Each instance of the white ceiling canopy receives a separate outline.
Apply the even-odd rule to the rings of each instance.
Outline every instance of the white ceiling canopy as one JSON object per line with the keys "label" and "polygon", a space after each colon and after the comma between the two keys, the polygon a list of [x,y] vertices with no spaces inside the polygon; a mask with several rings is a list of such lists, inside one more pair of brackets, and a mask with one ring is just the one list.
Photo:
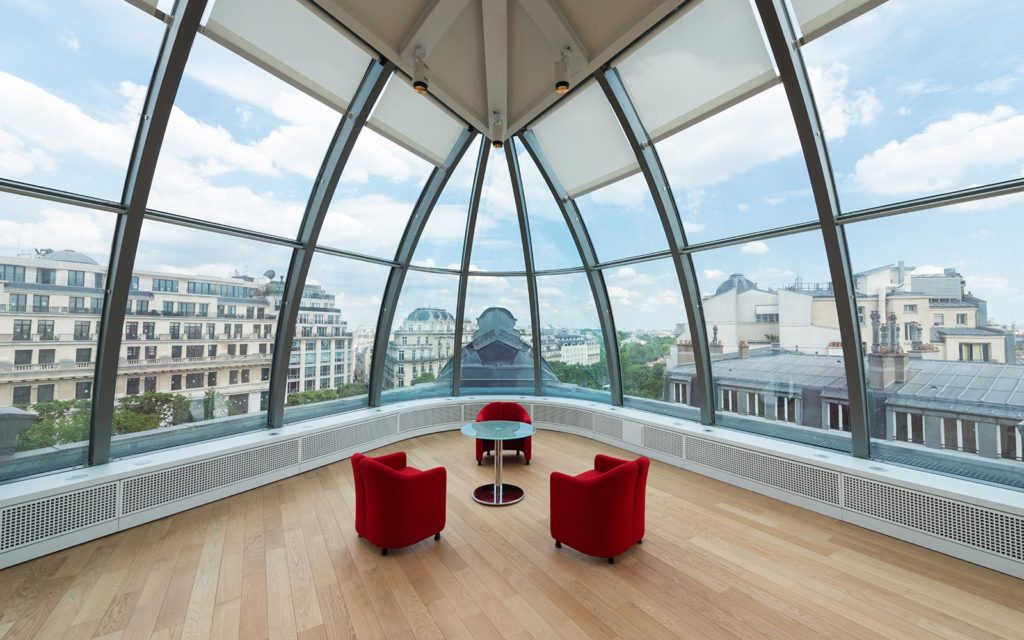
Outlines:
{"label": "white ceiling canopy", "polygon": [[417,51],[421,51],[429,69],[430,93],[473,126],[489,135],[496,111],[503,122],[502,139],[526,126],[561,96],[554,93],[555,67],[563,49],[569,48],[571,77],[573,84],[587,77],[678,7],[679,0],[452,0],[408,0],[385,2],[378,0],[313,0],[317,5],[411,76]]}

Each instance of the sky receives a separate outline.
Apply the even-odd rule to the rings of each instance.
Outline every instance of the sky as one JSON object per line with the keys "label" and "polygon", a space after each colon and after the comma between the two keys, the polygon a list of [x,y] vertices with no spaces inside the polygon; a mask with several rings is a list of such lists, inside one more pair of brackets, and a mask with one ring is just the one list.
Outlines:
{"label": "sky", "polygon": [[[892,0],[803,47],[844,212],[1024,175],[1024,3],[1014,0]],[[0,5],[0,177],[119,201],[141,107],[165,25],[121,0],[9,1]],[[294,238],[325,150],[340,119],[338,111],[198,35],[172,115],[148,204],[152,208]],[[782,86],[776,85],[656,143],[691,242],[702,242],[817,218],[807,176]],[[988,300],[991,320],[1024,325],[1024,279],[1017,252],[1022,244],[1021,197],[1006,197],[846,226],[853,266],[858,271],[902,260],[926,274],[956,267],[974,294]],[[365,128],[346,167],[324,223],[321,245],[391,259],[432,164],[374,131]],[[285,272],[291,252],[283,247],[146,221],[137,267],[218,276]],[[107,263],[114,215],[0,193],[0,255],[39,248],[75,249]],[[702,292],[712,291],[731,273],[743,273],[764,288],[830,280],[819,233],[813,232],[698,253],[693,258]],[[600,260],[630,257],[667,248],[644,178],[633,175],[576,198]],[[670,260],[607,269],[605,275],[618,329],[670,329],[686,319]],[[481,271],[523,270],[522,244],[503,150],[489,152],[470,268]],[[415,265],[458,269],[478,147],[473,145],[455,170],[428,223],[413,259]],[[317,254],[308,278],[333,293],[351,326],[374,326],[389,269],[375,264]],[[558,207],[529,157],[519,149],[536,266],[540,270],[579,267],[580,260]],[[584,275],[546,275],[539,280],[541,324],[595,327],[596,315]],[[495,305],[508,307],[524,327],[530,319],[524,278],[473,276],[470,281],[467,318]],[[439,306],[455,313],[456,276],[411,272],[399,304],[399,318],[418,306]],[[708,51],[704,58],[684,51],[666,53],[670,64],[741,64]],[[593,133],[621,146],[622,133],[611,128]]]}

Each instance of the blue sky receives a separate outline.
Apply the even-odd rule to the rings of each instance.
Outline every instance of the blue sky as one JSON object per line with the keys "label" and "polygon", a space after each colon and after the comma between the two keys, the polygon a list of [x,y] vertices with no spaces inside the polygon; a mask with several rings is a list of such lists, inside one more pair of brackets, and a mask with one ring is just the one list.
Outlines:
{"label": "blue sky", "polygon": [[[1011,0],[892,0],[804,47],[844,210],[1024,176],[1024,4]],[[164,27],[158,20],[119,0],[85,0],[57,3],[15,0],[0,6],[0,176],[115,200],[119,199],[138,116]],[[150,207],[287,236],[294,235],[324,151],[340,116],[337,112],[200,36],[187,67],[159,164]],[[657,143],[691,242],[700,242],[816,218],[805,169],[782,88],[777,86]],[[956,266],[976,295],[987,299],[993,320],[1024,325],[1024,280],[1015,254],[1021,244],[1020,197],[1010,197],[848,226],[851,255],[857,271],[903,259],[925,273]],[[322,244],[390,259],[432,164],[379,135],[366,129],[344,173],[323,230]],[[288,250],[147,221],[138,266],[221,276],[287,269]],[[76,248],[105,263],[113,221],[110,215],[0,194],[0,251],[9,254],[32,247]],[[701,253],[694,258],[703,292],[713,290],[729,273],[743,272],[764,287],[829,279],[819,235],[811,233]],[[631,176],[577,199],[601,260],[665,249],[665,241],[642,177]],[[609,269],[606,276],[619,328],[671,328],[684,320],[679,292],[669,261]],[[491,152],[471,263],[478,270],[522,269],[522,252],[503,152]],[[457,268],[477,149],[473,146],[455,172],[424,233],[414,264]],[[309,278],[338,295],[344,316],[355,325],[373,325],[387,269],[325,255],[315,260]],[[528,156],[520,154],[537,266],[542,270],[580,265],[560,212]],[[593,305],[583,276],[549,276],[540,282],[542,324],[595,326]],[[506,305],[526,324],[525,289],[521,278],[474,278],[467,316],[490,305]],[[454,310],[453,277],[413,273],[400,306],[437,305]]]}

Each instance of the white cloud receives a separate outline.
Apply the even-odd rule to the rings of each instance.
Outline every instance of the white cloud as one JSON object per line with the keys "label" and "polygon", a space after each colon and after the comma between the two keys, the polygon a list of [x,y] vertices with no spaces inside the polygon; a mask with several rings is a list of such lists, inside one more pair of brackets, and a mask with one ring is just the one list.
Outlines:
{"label": "white cloud", "polygon": [[23,139],[0,128],[0,175],[16,179],[26,177],[37,171],[52,171],[56,166],[55,160],[41,149],[28,147]]}
{"label": "white cloud", "polygon": [[912,275],[936,275],[944,273],[944,269],[943,266],[926,264],[918,266],[912,271]]}
{"label": "white cloud", "polygon": [[786,198],[782,196],[776,196],[778,195],[774,196],[764,197],[764,202],[770,206],[776,206],[780,204],[786,200]]}
{"label": "white cloud", "polygon": [[1011,166],[1014,173],[1019,173],[1024,159],[1024,146],[1009,141],[1024,140],[1024,115],[1007,106],[998,106],[988,113],[963,112],[927,126],[925,130],[902,141],[892,140],[879,149],[861,158],[855,165],[854,181],[861,188],[876,194],[899,195],[944,191],[961,186],[971,171],[1001,167]]}
{"label": "white cloud", "polygon": [[912,113],[912,109],[908,106],[900,106],[896,112],[898,116],[905,117]]}
{"label": "white cloud", "polygon": [[61,42],[66,46],[73,51],[78,51],[80,48],[80,42],[77,36],[73,33],[69,33],[60,37]]}
{"label": "white cloud", "polygon": [[706,229],[706,225],[704,224],[691,221],[683,221],[683,225],[684,231],[688,234],[693,234],[701,232]]}
{"label": "white cloud", "polygon": [[881,104],[874,94],[873,90],[857,91],[850,96],[847,91],[848,79],[848,66],[834,62],[825,67],[811,67],[808,71],[812,83],[816,103],[826,135],[831,140],[844,137],[850,127],[871,124],[881,111]]}
{"label": "white cloud", "polygon": [[762,255],[767,254],[770,250],[769,245],[762,241],[757,240],[748,242],[742,245],[740,250],[742,254],[753,255]]}
{"label": "white cloud", "polygon": [[997,95],[1004,95],[1010,93],[1017,82],[1019,78],[1013,75],[1008,74],[989,80],[980,82],[974,86],[974,90],[983,93]]}
{"label": "white cloud", "polygon": [[0,247],[5,255],[16,255],[17,251],[38,248],[71,249],[96,257],[99,263],[109,255],[114,223],[113,216],[88,212],[72,207],[67,208],[38,201],[47,206],[31,213],[31,223],[0,218]]}
{"label": "white cloud", "polygon": [[718,281],[726,279],[728,275],[725,271],[718,269],[706,269],[702,271],[705,278],[714,281]]}
{"label": "white cloud", "polygon": [[750,208],[749,204],[745,203],[738,203],[737,205],[737,209],[740,213],[744,213],[748,212]]}
{"label": "white cloud", "polygon": [[565,293],[562,289],[558,287],[548,286],[538,286],[538,292],[539,296],[544,297],[564,297]]}
{"label": "white cloud", "polygon": [[902,95],[913,96],[942,93],[947,92],[953,89],[953,86],[947,82],[940,82],[928,78],[907,82],[897,88],[897,92]]}

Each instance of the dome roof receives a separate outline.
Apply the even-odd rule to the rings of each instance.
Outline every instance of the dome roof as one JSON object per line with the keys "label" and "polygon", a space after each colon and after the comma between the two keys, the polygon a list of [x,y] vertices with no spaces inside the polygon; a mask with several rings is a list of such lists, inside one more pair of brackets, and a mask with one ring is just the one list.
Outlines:
{"label": "dome roof", "polygon": [[728,279],[719,286],[716,291],[716,295],[728,292],[728,291],[735,290],[737,294],[750,290],[758,289],[756,283],[738,272],[730,275]]}
{"label": "dome roof", "polygon": [[54,251],[40,255],[39,257],[50,260],[96,265],[99,264],[93,259],[86,255],[70,249]]}
{"label": "dome roof", "polygon": [[454,320],[454,317],[447,310],[436,308],[428,308],[423,307],[413,310],[407,317],[407,321],[423,321],[446,320]]}

